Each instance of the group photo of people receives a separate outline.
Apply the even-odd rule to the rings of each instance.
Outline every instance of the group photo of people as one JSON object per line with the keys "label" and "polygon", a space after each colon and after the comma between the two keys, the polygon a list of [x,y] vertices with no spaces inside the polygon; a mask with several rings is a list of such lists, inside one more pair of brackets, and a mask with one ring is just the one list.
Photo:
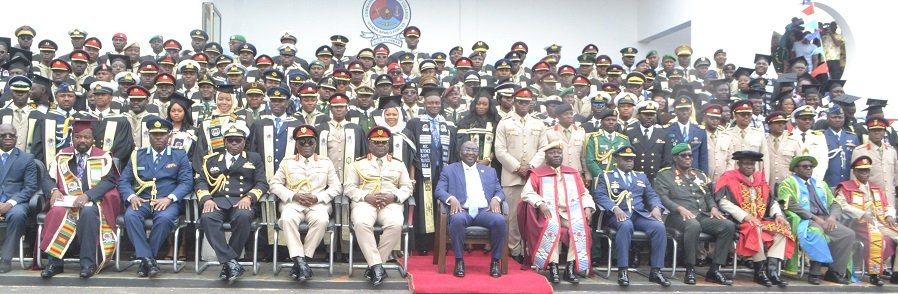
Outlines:
{"label": "group photo of people", "polygon": [[[650,283],[669,288],[673,283],[731,285],[740,277],[760,286],[859,284],[890,287],[898,282],[896,201],[898,182],[898,134],[884,111],[889,99],[852,95],[851,83],[843,79],[845,42],[836,21],[808,23],[796,16],[770,52],[757,52],[748,64],[732,64],[725,47],[708,56],[695,56],[690,44],[644,50],[633,47],[599,49],[596,44],[536,44],[525,39],[506,45],[483,40],[450,48],[429,47],[428,28],[409,25],[401,32],[402,47],[380,44],[369,47],[349,32],[337,33],[313,52],[298,52],[298,34],[283,32],[275,52],[257,48],[255,36],[234,34],[217,44],[204,29],[186,30],[180,35],[137,40],[123,31],[108,37],[72,27],[66,40],[43,38],[39,21],[19,26],[0,39],[0,204],[0,285],[4,273],[29,268],[35,277],[76,276],[84,280],[133,262],[127,272],[141,278],[158,278],[215,266],[220,280],[232,282],[262,266],[289,269],[287,278],[302,283],[321,278],[320,265],[379,287],[397,267],[404,278],[409,256],[430,256],[452,260],[447,279],[481,273],[499,279],[510,271],[535,270],[553,285],[608,278],[613,291],[630,286],[636,268]],[[488,272],[473,273],[464,260],[479,250],[489,257]],[[577,64],[563,64],[561,55],[576,56]],[[71,42],[72,52],[60,51],[60,44]],[[486,233],[472,235],[470,227],[482,227]],[[365,274],[353,277],[355,262]],[[465,241],[475,237],[489,240],[474,244]]]}

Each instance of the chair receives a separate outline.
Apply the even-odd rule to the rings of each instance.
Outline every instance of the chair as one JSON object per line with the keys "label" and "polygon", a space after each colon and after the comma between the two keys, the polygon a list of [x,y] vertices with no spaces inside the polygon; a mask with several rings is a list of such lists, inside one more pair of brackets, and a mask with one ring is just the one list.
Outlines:
{"label": "chair", "polygon": [[[435,243],[437,247],[433,259],[433,264],[438,264],[438,273],[442,274],[446,272],[446,263],[447,245],[451,240],[448,235],[448,220],[449,206],[437,200],[440,204],[440,215]],[[478,226],[468,226],[465,231],[465,245],[491,245],[490,233],[489,229]],[[508,254],[507,245],[502,248],[492,248],[492,250],[503,250],[502,257],[500,261],[500,269],[503,275],[508,273]],[[501,202],[502,215],[505,216],[506,226],[508,223],[508,205],[506,201]]]}
{"label": "chair", "polygon": [[[157,264],[172,264],[173,272],[178,273],[186,266],[186,262],[178,260],[179,252],[178,240],[182,229],[186,228],[187,223],[182,215],[177,221],[172,233],[174,234],[173,251],[173,260],[158,260]],[[132,266],[141,262],[139,259],[132,260],[131,263],[124,267],[120,264],[121,257],[120,256],[121,252],[120,247],[121,241],[116,242],[115,265],[116,271],[121,272],[126,270]],[[124,215],[120,215],[116,217],[117,230],[116,234],[121,239],[124,235],[122,234],[125,224],[124,219]],[[144,228],[145,232],[152,229],[153,221],[152,216],[144,220]],[[123,209],[130,209],[128,202],[122,202],[126,207]]]}
{"label": "chair", "polygon": [[[413,197],[409,197],[404,204],[405,222],[402,227],[402,237],[403,262],[400,264],[383,264],[384,269],[397,269],[402,277],[406,277],[407,272],[406,267],[408,263],[409,249],[409,232],[414,228],[413,223],[414,211],[416,204]],[[350,229],[349,240],[350,249],[354,247],[355,237],[354,226],[351,220],[339,220],[344,229]],[[354,269],[367,269],[367,265],[355,265],[353,259],[353,250],[349,250],[349,276],[352,277]],[[342,202],[343,209],[350,211],[351,199],[345,196],[340,196],[343,198]],[[373,228],[374,235],[379,237],[383,232],[383,227],[376,223]]]}
{"label": "chair", "polygon": [[[203,234],[200,219],[201,207],[203,206],[198,203],[199,200],[194,193],[189,201],[194,202],[190,207],[194,210],[191,215],[196,217],[195,222],[196,226],[195,235],[195,272],[198,274],[202,273],[206,268],[212,265],[220,265],[221,263],[217,261],[208,261],[202,262],[201,258]],[[254,242],[253,250],[258,250],[259,236],[262,227],[267,226],[272,224],[262,222],[259,218],[255,218],[251,223],[250,229],[254,232],[253,240]],[[253,254],[253,262],[238,262],[242,266],[252,266],[254,276],[258,273],[260,265],[258,261],[258,254]],[[231,226],[229,222],[224,222],[222,225],[222,231],[231,231]],[[261,197],[262,201],[270,201],[265,199],[268,197],[272,197],[268,194],[266,194]]]}
{"label": "chair", "polygon": [[[43,177],[46,173],[46,167],[43,163],[36,159],[33,160],[38,169],[38,176],[37,180],[39,189],[29,198],[28,209],[28,213],[30,214],[34,212],[39,211],[41,206],[45,202],[41,199],[44,197],[44,193],[40,189]],[[24,243],[25,233],[19,239],[19,252],[18,257],[13,257],[10,261],[17,261],[22,269],[26,269],[25,265],[24,248]],[[34,219],[29,219],[25,226],[30,227],[36,225],[36,218]],[[0,228],[6,228],[9,224],[4,220],[0,222]],[[36,244],[33,246],[37,246],[40,244]]]}
{"label": "chair", "polygon": [[[604,219],[607,212],[602,206],[597,205],[596,228],[595,232],[596,236],[607,241],[609,253],[607,260],[607,267],[604,268],[600,267],[593,267],[591,271],[600,272],[606,272],[606,274],[602,276],[607,279],[611,276],[611,271],[616,271],[619,269],[612,268],[611,264],[612,260],[610,252],[614,250],[613,242],[618,230],[605,226]],[[650,242],[649,236],[644,232],[635,229],[631,238],[631,242]],[[673,264],[673,268],[676,268],[676,260],[674,259]],[[671,241],[671,236],[669,235],[666,237]],[[636,271],[636,269],[628,269],[628,271]]]}
{"label": "chair", "polygon": [[[280,201],[273,194],[268,200],[262,203],[263,207],[263,218],[268,218],[268,223],[274,223],[273,258],[273,272],[276,277],[283,268],[292,267],[293,263],[279,263],[278,254],[279,233],[281,229],[278,224],[277,206]],[[327,226],[326,237],[330,241],[327,245],[328,249],[328,263],[306,263],[312,268],[328,268],[329,277],[333,275],[333,267],[335,240],[335,233],[336,229],[340,224],[337,219],[341,212],[343,201],[349,198],[337,197],[332,200],[333,211]],[[308,233],[309,227],[307,221],[302,221],[299,226],[299,232],[304,236]]]}
{"label": "chair", "polygon": [[[668,236],[672,243],[673,249],[673,257],[671,273],[669,278],[674,279],[676,275],[677,269],[678,248],[678,244],[683,241],[684,236],[682,232],[675,228],[670,227],[666,227],[667,232]],[[698,239],[701,243],[714,242],[716,237],[703,232],[699,234]],[[734,240],[732,249],[733,267],[732,275],[735,277],[736,273],[737,256],[735,251],[736,241]],[[734,235],[738,236],[738,232]],[[721,249],[719,246],[717,250]]]}

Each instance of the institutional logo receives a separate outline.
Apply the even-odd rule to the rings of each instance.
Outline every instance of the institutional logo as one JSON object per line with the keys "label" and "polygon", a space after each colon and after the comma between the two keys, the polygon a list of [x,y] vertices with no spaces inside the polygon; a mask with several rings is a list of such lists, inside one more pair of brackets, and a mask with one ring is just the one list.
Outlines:
{"label": "institutional logo", "polygon": [[362,38],[371,39],[371,47],[380,43],[391,44],[402,48],[403,41],[402,32],[409,24],[411,16],[409,4],[407,0],[367,0],[363,3],[362,14],[362,20],[369,31],[360,33]]}

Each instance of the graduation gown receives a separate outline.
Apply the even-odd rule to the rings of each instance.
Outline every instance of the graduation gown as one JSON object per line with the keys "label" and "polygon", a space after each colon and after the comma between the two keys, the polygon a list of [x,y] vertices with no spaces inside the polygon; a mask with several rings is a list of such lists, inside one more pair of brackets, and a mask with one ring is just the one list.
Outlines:
{"label": "graduation gown", "polygon": [[288,115],[282,120],[280,128],[276,128],[274,115],[265,115],[252,126],[247,150],[261,154],[264,165],[266,178],[270,181],[280,164],[281,160],[287,156],[291,156],[295,154],[296,146],[293,137],[294,130],[302,123],[294,117]]}
{"label": "graduation gown", "polygon": [[423,120],[417,117],[410,120],[406,126],[410,139],[416,144],[416,151],[412,158],[415,168],[415,199],[418,204],[416,208],[415,227],[415,248],[420,251],[430,251],[433,247],[433,234],[435,230],[438,211],[433,192],[443,167],[458,160],[455,145],[456,128],[444,120],[439,121],[439,137],[440,145],[438,149],[433,144],[429,120]]}

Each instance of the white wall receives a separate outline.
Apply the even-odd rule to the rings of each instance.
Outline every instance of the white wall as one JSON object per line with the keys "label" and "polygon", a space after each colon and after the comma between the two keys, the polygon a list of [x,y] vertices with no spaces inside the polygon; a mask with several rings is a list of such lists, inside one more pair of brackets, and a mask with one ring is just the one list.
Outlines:
{"label": "white wall", "polygon": [[[591,42],[616,59],[620,48],[636,43],[636,2],[603,0],[599,1],[579,0],[574,1],[498,0],[458,0],[436,1],[410,0],[411,23],[422,30],[420,49],[430,53],[440,51],[446,53],[456,45],[464,46],[466,55],[471,52],[470,48],[478,40],[485,40],[490,46],[487,61],[491,62],[505,55],[515,41],[524,40],[530,48],[531,56],[527,61],[530,66],[544,53],[543,48],[554,42],[563,46],[562,57],[564,63],[574,64],[583,47]],[[299,56],[309,59],[316,48],[329,43],[329,36],[340,33],[350,38],[346,53],[353,55],[363,48],[372,47],[369,40],[360,38],[361,31],[367,31],[361,19],[363,0],[316,1],[310,0],[285,1],[281,0],[215,0],[215,5],[221,13],[223,38],[232,34],[242,34],[262,52],[273,53],[279,44],[279,38],[285,30],[290,30],[299,38]]]}
{"label": "white wall", "polygon": [[[32,0],[25,2],[5,5],[7,9],[0,21],[0,36],[10,36],[15,45],[14,30],[22,25],[30,25],[38,32],[31,50],[37,52],[37,42],[49,38],[58,44],[57,57],[66,54],[72,50],[68,32],[76,28],[88,31],[89,37],[97,36],[103,44],[102,53],[112,50],[112,35],[119,32],[126,34],[128,41],[140,41],[141,53],[146,54],[151,51],[148,42],[153,35],[162,35],[165,39],[172,38],[178,40],[186,50],[190,48],[189,31],[201,28],[201,7],[203,0],[164,0],[123,2],[119,1],[71,1]],[[17,4],[30,8],[20,13],[10,13]]]}

